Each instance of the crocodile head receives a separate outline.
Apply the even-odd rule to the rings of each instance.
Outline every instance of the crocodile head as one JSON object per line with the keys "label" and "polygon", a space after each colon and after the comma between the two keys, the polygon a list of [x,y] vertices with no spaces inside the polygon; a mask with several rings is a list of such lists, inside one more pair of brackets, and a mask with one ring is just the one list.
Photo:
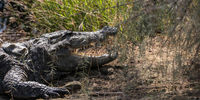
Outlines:
{"label": "crocodile head", "polygon": [[66,70],[70,70],[75,67],[79,66],[83,66],[85,63],[86,62],[92,64],[90,63],[94,63],[90,66],[98,65],[102,65],[116,59],[117,55],[117,53],[111,54],[105,54],[101,56],[95,57],[96,56],[91,57],[87,56],[79,56],[71,53],[72,50],[78,48],[80,48],[93,42],[101,42],[107,38],[109,36],[113,36],[117,34],[117,28],[113,27],[109,27],[107,26],[95,32],[75,32],[67,30],[64,30],[51,33],[42,35],[42,38],[44,38],[48,39],[48,43],[50,44],[48,51],[51,56],[54,60],[59,69]]}
{"label": "crocodile head", "polygon": [[116,35],[117,31],[117,28],[105,26],[105,27],[100,30],[93,32],[77,32],[66,30],[57,31],[52,33],[43,34],[41,37],[42,39],[44,38],[46,39],[41,41],[43,41],[48,40],[48,44],[50,44],[50,46],[47,52],[56,53],[59,55],[66,55],[65,53],[67,52],[64,52],[70,50],[68,49],[80,48],[86,45],[88,45],[93,42],[97,42],[105,40],[106,37],[109,36]]}

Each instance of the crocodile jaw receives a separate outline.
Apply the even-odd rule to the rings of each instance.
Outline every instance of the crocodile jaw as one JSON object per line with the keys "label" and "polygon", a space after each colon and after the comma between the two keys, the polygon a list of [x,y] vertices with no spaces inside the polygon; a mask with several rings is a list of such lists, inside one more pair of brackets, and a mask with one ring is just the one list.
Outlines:
{"label": "crocodile jaw", "polygon": [[116,59],[117,57],[117,53],[111,54],[105,54],[101,56],[92,56],[94,57],[88,56],[83,56],[73,55],[72,53],[73,49],[80,48],[93,42],[101,42],[105,40],[108,36],[112,36],[116,34],[117,32],[117,28],[109,27],[104,27],[103,29],[93,32],[79,32],[65,31],[61,31],[44,35],[44,37],[48,38],[52,44],[53,45],[50,45],[49,53],[52,58],[55,62],[58,67],[60,67],[57,69],[61,69],[67,71],[73,69],[77,69],[74,67],[83,66],[89,66],[91,63],[92,65],[90,66],[102,65],[110,62]]}

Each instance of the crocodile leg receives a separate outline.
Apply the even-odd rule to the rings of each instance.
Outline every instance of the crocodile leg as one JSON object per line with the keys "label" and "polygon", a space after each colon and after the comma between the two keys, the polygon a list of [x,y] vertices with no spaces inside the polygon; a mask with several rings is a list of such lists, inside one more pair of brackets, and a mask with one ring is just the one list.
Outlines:
{"label": "crocodile leg", "polygon": [[3,82],[4,82],[4,87],[6,92],[7,91],[12,96],[16,98],[33,98],[40,97],[44,98],[55,97],[60,97],[58,96],[66,94],[69,92],[65,89],[59,88],[46,86],[46,85],[38,83],[39,82],[30,81],[26,81],[25,82],[24,77],[26,77],[25,73],[21,68],[16,66],[17,67],[13,67],[6,75]]}
{"label": "crocodile leg", "polygon": [[26,65],[22,64],[19,62],[13,59],[4,53],[0,52],[0,65],[6,67],[11,67],[11,68],[4,77],[2,84],[3,84],[3,88],[4,92],[9,94],[15,98],[33,98],[40,97],[44,98],[53,97],[57,97],[61,95],[67,94],[68,92],[67,90],[62,88],[50,87],[43,84],[37,83],[39,82],[29,81],[27,80],[28,78],[26,71],[28,70]]}

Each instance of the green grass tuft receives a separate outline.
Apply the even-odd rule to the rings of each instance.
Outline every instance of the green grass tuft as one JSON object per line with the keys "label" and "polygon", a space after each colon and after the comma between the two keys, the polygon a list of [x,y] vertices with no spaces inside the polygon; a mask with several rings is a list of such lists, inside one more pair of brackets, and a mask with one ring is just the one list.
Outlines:
{"label": "green grass tuft", "polygon": [[38,23],[35,24],[36,26],[39,30],[43,30],[43,32],[50,32],[62,29],[76,30],[83,31],[92,31],[101,28],[106,25],[113,25],[117,22],[120,17],[121,13],[126,11],[127,9],[127,5],[117,7],[120,3],[124,3],[130,1],[128,0],[45,0],[42,2],[37,2],[33,8],[33,12],[36,17],[36,19]]}

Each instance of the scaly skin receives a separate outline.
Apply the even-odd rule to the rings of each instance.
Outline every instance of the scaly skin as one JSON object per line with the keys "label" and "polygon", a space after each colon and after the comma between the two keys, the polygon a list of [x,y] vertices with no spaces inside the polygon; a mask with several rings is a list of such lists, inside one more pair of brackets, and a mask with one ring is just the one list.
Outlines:
{"label": "scaly skin", "polygon": [[59,31],[42,35],[40,38],[31,39],[31,40],[20,43],[4,43],[0,49],[0,85],[1,85],[0,89],[0,93],[2,92],[7,93],[16,98],[35,98],[42,97],[40,98],[58,97],[68,93],[68,90],[62,88],[52,87],[48,86],[43,83],[53,80],[59,77],[63,73],[76,70],[82,67],[89,67],[100,66],[110,62],[117,58],[117,53],[109,54],[105,54],[101,56],[83,56],[75,55],[71,53],[72,49],[79,48],[85,45],[87,45],[93,42],[100,42],[106,39],[110,35],[114,35],[118,32],[116,28],[109,27],[105,27],[99,31],[93,32],[74,32],[66,30]]}

